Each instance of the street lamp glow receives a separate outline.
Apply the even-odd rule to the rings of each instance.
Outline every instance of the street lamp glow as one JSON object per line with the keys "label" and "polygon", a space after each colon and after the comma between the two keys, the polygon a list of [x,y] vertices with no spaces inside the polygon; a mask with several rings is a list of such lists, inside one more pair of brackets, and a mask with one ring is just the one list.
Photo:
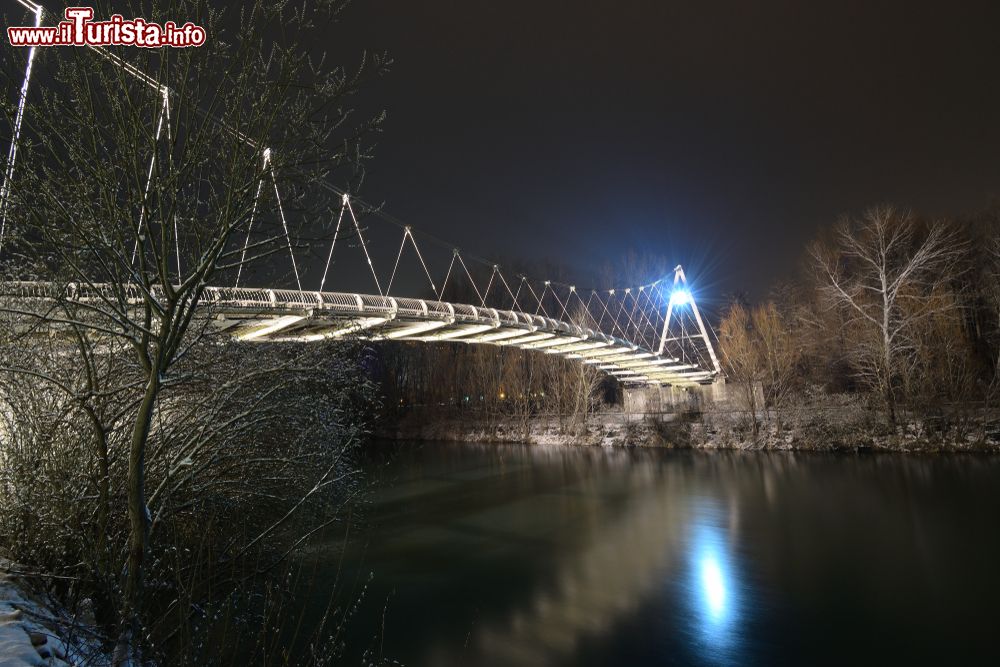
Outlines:
{"label": "street lamp glow", "polygon": [[671,294],[670,299],[670,304],[674,306],[682,306],[691,303],[692,299],[690,291],[684,288],[675,289]]}

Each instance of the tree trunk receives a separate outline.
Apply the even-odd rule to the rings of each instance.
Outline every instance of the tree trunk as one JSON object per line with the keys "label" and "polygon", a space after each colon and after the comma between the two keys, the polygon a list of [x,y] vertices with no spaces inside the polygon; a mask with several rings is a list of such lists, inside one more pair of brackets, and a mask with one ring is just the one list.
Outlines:
{"label": "tree trunk", "polygon": [[141,605],[143,586],[143,567],[147,544],[149,519],[144,495],[145,465],[145,448],[160,387],[160,375],[158,365],[153,363],[143,398],[136,416],[132,437],[129,458],[128,487],[128,511],[130,528],[129,551],[121,628],[114,654],[115,667],[137,663],[135,657],[136,647],[142,632]]}
{"label": "tree trunk", "polygon": [[897,422],[895,400],[891,384],[887,379],[885,390],[885,400],[889,424],[894,434],[897,429]]}
{"label": "tree trunk", "polygon": [[897,424],[896,417],[895,400],[892,385],[891,358],[891,349],[887,332],[884,336],[884,390],[885,396],[884,396],[889,424],[894,434],[896,431]]}
{"label": "tree trunk", "polygon": [[885,399],[889,424],[893,432],[896,433],[896,421],[895,402],[892,387],[892,348],[889,330],[889,312],[892,305],[888,297],[888,289],[886,276],[884,270],[881,274],[881,280],[883,300],[882,319],[882,326],[885,387]]}

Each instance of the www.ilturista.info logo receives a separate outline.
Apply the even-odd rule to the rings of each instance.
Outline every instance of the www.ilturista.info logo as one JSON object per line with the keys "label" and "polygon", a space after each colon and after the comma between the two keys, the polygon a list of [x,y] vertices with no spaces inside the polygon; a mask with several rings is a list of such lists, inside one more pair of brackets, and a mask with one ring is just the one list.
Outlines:
{"label": "www.ilturista.info logo", "polygon": [[201,46],[206,41],[206,32],[204,28],[189,22],[179,27],[172,20],[161,25],[138,18],[127,20],[118,14],[112,15],[109,21],[92,21],[95,11],[89,7],[67,7],[65,11],[65,20],[52,27],[7,27],[10,45],[17,47],[50,46],[134,46],[148,48]]}

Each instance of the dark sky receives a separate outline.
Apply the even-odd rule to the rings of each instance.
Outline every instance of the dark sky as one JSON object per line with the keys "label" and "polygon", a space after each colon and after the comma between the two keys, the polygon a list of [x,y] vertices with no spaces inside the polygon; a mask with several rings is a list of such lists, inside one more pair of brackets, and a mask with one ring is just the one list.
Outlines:
{"label": "dark sky", "polygon": [[819,226],[872,204],[888,202],[934,216],[981,210],[1000,192],[1000,2],[702,2],[640,1],[357,0],[339,28],[340,47],[389,50],[395,61],[391,74],[365,94],[390,114],[362,195],[409,223],[487,257],[550,257],[585,268],[634,250],[667,254],[720,294],[741,289],[760,296],[775,279],[792,277],[805,245]]}

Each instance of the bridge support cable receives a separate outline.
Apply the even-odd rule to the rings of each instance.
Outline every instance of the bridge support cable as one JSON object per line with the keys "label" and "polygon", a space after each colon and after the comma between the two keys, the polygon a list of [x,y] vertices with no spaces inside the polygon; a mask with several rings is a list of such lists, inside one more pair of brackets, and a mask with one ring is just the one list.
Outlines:
{"label": "bridge support cable", "polygon": [[[23,120],[26,110],[26,105],[32,70],[37,48],[33,46],[29,48],[24,80],[19,93],[11,144],[3,183],[0,187],[0,251],[4,241],[8,205]],[[102,47],[90,45],[86,47],[119,67],[124,71],[163,95],[167,111],[167,120],[169,124],[169,98],[170,90],[138,69]],[[42,18],[47,13],[43,6],[30,0],[16,0],[19,4],[34,14],[36,28],[41,26]],[[143,205],[140,214],[140,222],[138,227],[141,233]],[[135,261],[136,248],[131,262]],[[163,120],[163,112],[161,112],[160,125]],[[158,126],[157,135],[158,140],[160,128]],[[150,177],[151,175],[153,162],[151,161]],[[55,18],[61,20],[61,15]],[[147,193],[149,188],[147,179]]]}
{"label": "bridge support cable", "polygon": [[488,283],[482,296],[482,305],[484,308],[487,307],[486,302],[493,284],[497,271],[497,265],[493,265],[493,267]]}
{"label": "bridge support cable", "polygon": [[655,341],[656,333],[659,331],[663,321],[658,299],[663,299],[659,287],[660,281],[656,281],[648,286],[643,292],[644,297],[646,300],[646,310],[652,313],[653,317],[648,319]]}
{"label": "bridge support cable", "polygon": [[[543,302],[547,292],[550,291],[551,283],[547,279],[544,283],[543,289],[540,297],[535,295],[538,302],[538,307],[535,312],[536,316],[539,312],[543,312],[546,317],[550,317],[548,313],[545,309]],[[534,290],[532,290],[533,296],[534,294]],[[530,289],[530,282],[529,287]]]}
{"label": "bridge support cable", "polygon": [[[643,305],[641,300],[646,294],[646,285],[640,285],[636,293],[632,294],[634,302],[633,311],[633,315],[637,322],[637,343],[641,337],[642,346],[650,349],[655,341],[656,329]],[[648,338],[651,330],[653,333],[653,339]]]}
{"label": "bridge support cable", "polygon": [[650,311],[643,302],[643,298],[648,302],[647,291],[649,286],[645,285],[641,285],[633,296],[636,301],[635,316],[640,329],[637,335],[641,339],[643,347],[650,349],[654,346],[657,341],[658,329],[653,322],[654,316],[650,318]]}
{"label": "bridge support cable", "polygon": [[[171,130],[171,124],[169,98],[169,90],[164,86],[166,126],[168,153],[168,161],[172,167],[173,151],[173,140]],[[182,270],[180,240],[178,218],[175,211],[173,221],[177,275],[178,284],[182,283]]]}
{"label": "bridge support cable", "polygon": [[627,298],[630,292],[630,288],[624,288],[624,290],[619,298],[619,305],[617,313],[615,316],[615,321],[622,333],[622,337],[626,340],[630,340],[628,332],[629,324],[625,323],[623,327],[622,322],[623,313],[630,322],[631,320],[628,313],[625,309]]}
{"label": "bridge support cable", "polygon": [[623,338],[627,338],[626,334],[619,325],[615,318],[611,313],[607,305],[611,305],[611,299],[615,294],[615,290],[611,288],[608,292],[608,298],[607,302],[603,301],[600,296],[596,291],[598,303],[602,306],[604,312],[602,315],[601,322],[602,324],[606,315],[611,322],[612,334],[617,327]]}
{"label": "bridge support cable", "polygon": [[[8,155],[7,165],[2,186],[0,186],[0,252],[2,249],[5,235],[8,201],[10,194],[22,124],[24,116],[35,54],[37,46],[32,46],[29,50],[26,63],[25,74],[19,93],[11,144]],[[35,28],[40,27],[41,23],[43,10],[41,6],[19,0],[22,5],[35,13]]]}
{"label": "bridge support cable", "polygon": [[646,291],[646,297],[648,305],[648,310],[654,315],[650,320],[650,335],[652,344],[651,349],[657,346],[658,333],[662,325],[663,319],[663,315],[659,306],[658,287],[654,284],[650,289]]}
{"label": "bridge support cable", "polygon": [[598,320],[597,326],[599,330],[604,330],[600,327],[602,327],[605,317],[609,315],[608,311],[597,290],[592,290],[592,300],[595,296],[598,304],[602,307],[602,311]]}
{"label": "bridge support cable", "polygon": [[518,299],[525,284],[528,279],[522,275],[519,284],[518,289],[514,295],[514,299],[518,310],[523,311],[524,309],[519,305]]}
{"label": "bridge support cable", "polygon": [[534,314],[537,315],[540,311],[544,313],[547,318],[548,315],[545,311],[541,300],[536,292],[531,285],[530,280],[526,277],[522,276],[523,283],[528,289],[532,297],[535,298],[537,306]]}
{"label": "bridge support cable", "polygon": [[[641,337],[643,347],[650,348],[655,344],[657,330],[652,323],[649,313],[644,306],[642,300],[645,295],[646,286],[639,286],[637,294],[633,295],[636,302],[636,318],[641,329],[638,335]],[[652,338],[649,337],[652,333]]]}
{"label": "bridge support cable", "polygon": [[458,259],[463,268],[467,277],[481,302],[485,303],[483,296],[470,273],[460,253],[457,249],[455,255]]}
{"label": "bridge support cable", "polygon": [[502,273],[498,268],[497,272],[503,285],[506,290],[508,294],[512,299],[512,310],[521,310],[516,297]]}
{"label": "bridge support cable", "polygon": [[455,262],[455,260],[458,255],[458,249],[453,249],[452,259],[447,270],[446,275],[442,284],[441,290],[437,294],[438,300],[443,300],[443,296]]}
{"label": "bridge support cable", "polygon": [[411,244],[415,251],[426,276],[432,289],[432,293],[438,293],[434,282],[423,256],[417,244],[411,228],[407,225],[406,232],[410,239]]}
{"label": "bridge support cable", "polygon": [[664,284],[660,282],[656,286],[657,292],[656,302],[657,306],[656,310],[658,318],[657,323],[657,331],[662,330],[662,326],[666,326],[666,311],[661,307],[669,302],[669,295],[665,293]]}
{"label": "bridge support cable", "polygon": [[555,290],[556,289],[551,289],[553,297],[560,308],[560,315],[556,319],[563,321],[566,321],[567,313],[568,297],[565,303],[561,300]]}
{"label": "bridge support cable", "polygon": [[579,303],[583,309],[582,314],[584,321],[580,325],[599,331],[601,331],[597,318],[594,313],[592,306],[595,296],[597,290],[590,290],[590,295],[586,301],[584,301],[578,289],[574,286],[570,296],[575,295]]}
{"label": "bridge support cable", "polygon": [[612,323],[612,331],[617,329],[622,338],[626,338],[627,334],[622,327],[620,321],[620,314],[621,308],[620,303],[617,311],[614,311],[616,299],[620,301],[619,292],[621,290],[615,289],[610,289],[606,303],[609,308],[609,316]]}
{"label": "bridge support cable", "polygon": [[372,274],[378,291],[380,296],[385,296],[380,284],[368,250],[358,221],[352,207],[349,195],[345,195],[345,201],[349,213],[352,219],[368,264]]}
{"label": "bridge support cable", "polygon": [[301,281],[296,262],[286,218],[283,208],[283,204],[277,183],[273,162],[271,159],[271,149],[267,148],[264,152],[267,165],[271,178],[276,199],[279,214],[282,224],[287,243],[296,284],[299,291],[302,291]]}
{"label": "bridge support cable", "polygon": [[386,293],[391,293],[391,289],[402,255],[408,234],[408,233],[405,229],[404,232],[397,256],[389,281],[386,288]]}
{"label": "bridge support cable", "polygon": [[320,282],[319,291],[322,292],[324,288],[328,273],[332,260],[333,254],[338,237],[344,213],[347,206],[348,195],[344,194],[342,197],[342,203],[335,228],[334,234],[326,262],[323,274]]}
{"label": "bridge support cable", "polygon": [[409,240],[416,253],[422,267],[431,287],[432,293],[437,294],[437,289],[424,261],[423,257],[417,245],[410,226],[404,228],[403,236],[397,257],[388,283],[385,291],[386,295],[391,294],[391,289],[407,240]]}
{"label": "bridge support cable", "polygon": [[135,241],[131,263],[134,265],[137,255],[140,250],[140,241],[143,237],[143,228],[146,223],[146,208],[152,184],[156,164],[156,160],[159,141],[166,120],[169,116],[169,90],[164,86],[159,88],[162,98],[162,102],[156,129],[154,136],[153,151],[150,162],[140,207],[139,217],[137,225],[137,236]]}
{"label": "bridge support cable", "polygon": [[639,286],[636,290],[632,290],[629,294],[632,298],[633,304],[630,313],[630,321],[634,321],[635,333],[633,341],[647,348],[650,347],[646,338],[646,326],[648,323],[648,319],[641,307],[639,299],[644,286]]}
{"label": "bridge support cable", "polygon": [[582,324],[587,326],[593,328],[592,316],[589,311],[588,303],[583,301],[583,300],[575,286],[570,286],[570,294],[569,299],[572,299],[574,295],[578,302],[583,308],[582,314],[583,322]]}
{"label": "bridge support cable", "polygon": [[[639,328],[632,316],[635,314],[635,310],[636,302],[635,298],[632,294],[632,287],[626,287],[622,293],[622,311],[628,321],[625,325],[625,339],[635,342],[639,334]],[[629,297],[632,297],[632,308],[627,310],[628,306]],[[628,331],[633,331],[633,335],[629,335]]]}
{"label": "bridge support cable", "polygon": [[241,254],[241,258],[237,270],[237,275],[235,283],[235,287],[239,287],[242,271],[246,260],[246,256],[250,241],[253,226],[259,203],[264,181],[264,171],[267,167],[267,163],[269,159],[269,152],[265,151],[262,157],[263,165],[252,207],[247,229],[246,240]]}
{"label": "bridge support cable", "polygon": [[614,315],[616,324],[622,336],[626,340],[631,340],[628,332],[629,326],[626,308],[627,298],[627,294],[625,290],[630,288],[623,288],[615,290],[615,296],[617,300],[617,309]]}
{"label": "bridge support cable", "polygon": [[617,295],[618,290],[614,289],[610,289],[608,292],[608,297],[606,303],[608,307],[608,315],[610,319],[613,333],[616,328],[623,339],[627,339],[627,334],[622,327],[619,320],[621,308],[619,305],[618,313],[613,313],[612,310],[614,307],[614,299]]}
{"label": "bridge support cable", "polygon": [[597,290],[590,290],[590,295],[584,305],[585,310],[591,324],[592,328],[599,330],[600,328],[598,323],[598,319],[594,316],[594,312],[591,307]]}

